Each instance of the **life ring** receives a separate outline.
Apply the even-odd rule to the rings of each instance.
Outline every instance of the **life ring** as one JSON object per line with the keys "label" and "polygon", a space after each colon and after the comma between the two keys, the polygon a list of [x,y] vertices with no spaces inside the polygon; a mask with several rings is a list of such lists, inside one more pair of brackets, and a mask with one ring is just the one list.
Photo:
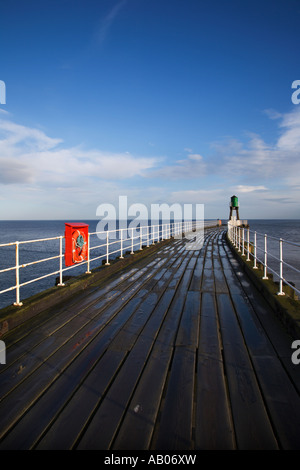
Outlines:
{"label": "life ring", "polygon": [[87,251],[87,243],[86,238],[84,233],[79,230],[75,230],[72,234],[72,258],[74,263],[79,263],[85,260],[86,259]]}

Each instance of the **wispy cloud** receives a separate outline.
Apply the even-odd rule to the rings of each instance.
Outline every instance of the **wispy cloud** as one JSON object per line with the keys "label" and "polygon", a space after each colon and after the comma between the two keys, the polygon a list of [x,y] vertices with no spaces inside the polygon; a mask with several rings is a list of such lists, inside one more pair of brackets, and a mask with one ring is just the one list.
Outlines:
{"label": "wispy cloud", "polygon": [[97,45],[100,46],[103,44],[113,24],[113,23],[121,10],[125,5],[127,2],[127,0],[122,0],[117,3],[114,6],[103,19],[100,20],[99,25],[97,29],[94,34],[94,39]]}

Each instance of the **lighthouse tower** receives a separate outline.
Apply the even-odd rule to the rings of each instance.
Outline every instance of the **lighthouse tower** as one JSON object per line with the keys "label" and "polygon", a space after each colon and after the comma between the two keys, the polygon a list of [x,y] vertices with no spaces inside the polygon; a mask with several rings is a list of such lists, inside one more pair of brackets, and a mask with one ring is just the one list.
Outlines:
{"label": "lighthouse tower", "polygon": [[236,213],[236,220],[240,220],[239,217],[239,210],[238,197],[234,195],[234,196],[231,197],[230,208],[230,210],[229,221],[233,219],[233,212],[235,209]]}

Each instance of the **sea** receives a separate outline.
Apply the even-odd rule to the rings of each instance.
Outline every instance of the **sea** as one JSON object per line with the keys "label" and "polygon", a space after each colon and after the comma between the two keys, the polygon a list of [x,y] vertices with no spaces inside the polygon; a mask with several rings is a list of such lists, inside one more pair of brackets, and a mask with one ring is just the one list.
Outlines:
{"label": "sea", "polygon": [[[55,258],[59,253],[60,240],[55,237],[64,236],[66,222],[75,222],[65,220],[16,220],[12,221],[0,221],[0,245],[17,241],[43,240],[38,242],[19,245],[19,264],[23,265],[34,262],[34,264],[20,268],[20,283],[24,283],[36,278],[41,277],[59,270],[59,259]],[[254,232],[256,232],[258,249],[257,256],[264,260],[264,235],[267,233],[268,263],[276,281],[277,277],[273,272],[279,272],[279,238],[283,239],[284,278],[300,290],[300,220],[258,219],[260,220],[248,220],[250,228],[250,240],[253,240]],[[60,274],[57,273],[34,282],[30,282],[20,288],[20,301],[54,286]],[[91,263],[90,269],[98,268],[105,260],[106,247],[105,240],[95,235],[90,239],[91,257],[99,257],[99,259]],[[16,252],[15,245],[0,247],[0,271],[15,266]],[[16,276],[15,269],[0,272],[0,292],[16,285]],[[17,298],[15,289],[0,294],[0,309],[13,304]],[[86,272],[86,262],[62,273],[66,276],[75,276]],[[81,222],[88,224],[90,233],[97,232],[97,226],[100,220],[81,220],[76,222]],[[116,239],[115,253],[110,256],[110,260],[119,255],[120,241]],[[130,241],[123,245],[124,252],[132,249]],[[139,249],[139,241],[134,245],[134,250]],[[53,258],[47,261],[39,262],[40,259]],[[47,238],[56,238],[53,240],[44,240]],[[205,221],[205,225],[209,225],[209,221]],[[63,260],[63,269],[65,269],[64,258]]]}

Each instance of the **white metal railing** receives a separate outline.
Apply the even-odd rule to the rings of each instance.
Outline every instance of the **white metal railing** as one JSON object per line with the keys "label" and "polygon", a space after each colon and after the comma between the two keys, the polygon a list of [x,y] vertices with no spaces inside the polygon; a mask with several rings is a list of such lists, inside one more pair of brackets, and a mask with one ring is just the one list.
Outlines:
{"label": "white metal railing", "polygon": [[[61,236],[41,239],[22,241],[0,244],[0,249],[7,247],[15,247],[15,265],[0,270],[0,274],[11,272],[15,271],[15,284],[0,291],[0,295],[15,290],[16,293],[14,305],[19,306],[23,305],[20,298],[20,288],[32,283],[36,282],[54,275],[59,275],[59,281],[57,286],[64,286],[63,277],[63,273],[74,268],[86,264],[86,274],[90,274],[91,263],[101,259],[105,261],[105,265],[109,265],[112,256],[119,254],[120,259],[124,258],[124,252],[130,250],[130,254],[134,254],[135,250],[142,250],[145,243],[148,248],[152,244],[174,237],[178,237],[184,233],[188,233],[204,227],[218,226],[218,221],[204,221],[197,222],[185,221],[162,224],[143,226],[131,228],[130,227],[119,229],[88,233],[88,242],[87,259],[81,262],[67,267],[63,267],[64,250],[63,241],[65,237]],[[39,242],[45,242],[59,240],[59,254],[53,256],[24,263],[20,261],[20,246],[27,244],[33,244]],[[55,270],[32,279],[28,279],[23,282],[20,281],[20,270],[29,266],[33,266],[37,264],[48,262],[58,260],[58,266]],[[95,236],[103,242],[101,244],[91,245],[91,239]],[[91,256],[96,250],[101,251],[93,257]]]}
{"label": "white metal railing", "polygon": [[[275,237],[255,231],[251,231],[249,227],[243,227],[232,224],[228,224],[228,238],[241,255],[242,256],[246,256],[246,261],[253,260],[253,269],[258,269],[258,263],[262,264],[264,272],[262,279],[267,281],[269,271],[279,278],[279,289],[276,295],[285,295],[283,288],[283,283],[284,283],[294,290],[297,294],[300,294],[300,290],[283,276],[286,267],[293,272],[300,275],[300,270],[283,259],[283,245],[289,245],[300,249],[300,244],[284,239]],[[276,245],[278,252],[277,257],[273,252]],[[268,248],[269,242],[272,241],[273,249]],[[300,251],[297,259],[300,259]],[[276,271],[274,265],[278,266]],[[270,263],[270,257],[272,261]]]}

